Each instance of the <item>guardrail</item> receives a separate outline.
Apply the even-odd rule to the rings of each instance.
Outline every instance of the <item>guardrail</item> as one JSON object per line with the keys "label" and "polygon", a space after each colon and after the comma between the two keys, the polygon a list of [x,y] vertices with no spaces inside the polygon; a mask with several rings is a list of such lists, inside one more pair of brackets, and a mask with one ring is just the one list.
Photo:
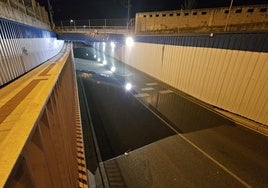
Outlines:
{"label": "guardrail", "polygon": [[69,19],[71,20],[67,20],[55,21],[56,28],[57,27],[62,27],[73,26],[86,27],[90,27],[94,26],[99,27],[106,27],[111,26],[115,27],[119,26],[124,27],[130,26],[130,27],[134,25],[133,22],[134,21],[133,19],[128,22],[128,20],[126,19],[91,19],[81,20]]}

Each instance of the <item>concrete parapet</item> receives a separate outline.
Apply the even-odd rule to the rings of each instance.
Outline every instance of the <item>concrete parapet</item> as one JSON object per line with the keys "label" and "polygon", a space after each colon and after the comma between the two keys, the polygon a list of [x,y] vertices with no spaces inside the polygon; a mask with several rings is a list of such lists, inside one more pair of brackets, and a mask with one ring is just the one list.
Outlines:
{"label": "concrete parapet", "polygon": [[268,5],[255,5],[253,6],[247,6],[233,7],[230,12],[228,7],[209,9],[182,10],[151,12],[137,13],[136,15],[135,32],[136,34],[145,33],[169,33],[206,32],[238,31],[245,30],[249,31],[264,30],[268,30]]}
{"label": "concrete parapet", "polygon": [[24,4],[17,2],[19,1],[10,0],[4,1],[0,0],[0,18],[3,18],[15,21],[29,25],[37,27],[44,29],[50,29],[50,24],[49,20],[48,15],[44,7],[40,6],[39,4],[34,1],[29,5],[26,6],[24,2]]}
{"label": "concrete parapet", "polygon": [[0,187],[87,187],[86,170],[81,132],[81,123],[79,110],[77,109],[78,105],[74,68],[71,50],[71,44],[58,55],[58,56],[30,72],[24,76],[1,89],[0,96],[0,134]]}

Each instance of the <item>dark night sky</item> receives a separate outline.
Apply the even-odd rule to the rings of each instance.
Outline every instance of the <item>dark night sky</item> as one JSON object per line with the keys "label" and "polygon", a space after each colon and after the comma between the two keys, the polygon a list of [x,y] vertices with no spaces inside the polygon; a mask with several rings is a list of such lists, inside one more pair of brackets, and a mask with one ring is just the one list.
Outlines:
{"label": "dark night sky", "polygon": [[[112,18],[127,18],[127,8],[123,4],[127,2],[127,0],[50,0],[54,14],[54,20],[84,19]],[[134,17],[136,12],[141,12],[163,10],[174,10],[181,9],[181,6],[184,2],[184,0],[131,0],[132,7],[131,8],[131,17]],[[197,8],[216,7],[229,6],[231,0],[198,0]],[[238,5],[261,4],[268,4],[268,0],[234,0],[234,6]],[[46,4],[47,0],[36,0],[42,5]]]}

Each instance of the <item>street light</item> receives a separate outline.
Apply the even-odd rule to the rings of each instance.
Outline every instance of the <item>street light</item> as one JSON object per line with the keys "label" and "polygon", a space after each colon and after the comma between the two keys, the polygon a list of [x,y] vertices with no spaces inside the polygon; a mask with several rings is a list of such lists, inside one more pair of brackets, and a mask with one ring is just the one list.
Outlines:
{"label": "street light", "polygon": [[73,22],[74,28],[75,30],[75,20],[71,19],[70,22],[70,26],[71,26]]}
{"label": "street light", "polygon": [[132,84],[130,83],[126,83],[125,85],[125,89],[126,91],[130,91],[132,88]]}
{"label": "street light", "polygon": [[129,47],[132,47],[134,45],[134,41],[132,37],[128,36],[130,37],[127,37],[125,43],[126,41],[126,45]]}

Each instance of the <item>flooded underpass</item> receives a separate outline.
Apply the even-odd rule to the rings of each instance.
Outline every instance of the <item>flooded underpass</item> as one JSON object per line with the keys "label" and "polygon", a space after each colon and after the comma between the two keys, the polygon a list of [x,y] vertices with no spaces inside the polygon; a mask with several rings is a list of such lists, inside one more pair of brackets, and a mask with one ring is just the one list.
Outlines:
{"label": "flooded underpass", "polygon": [[268,177],[267,173],[268,141],[267,137],[238,125],[195,100],[155,79],[138,71],[107,55],[89,46],[80,45],[74,47],[74,53],[78,84],[88,168],[94,174],[100,176],[96,181],[97,187],[234,187],[266,187]]}

